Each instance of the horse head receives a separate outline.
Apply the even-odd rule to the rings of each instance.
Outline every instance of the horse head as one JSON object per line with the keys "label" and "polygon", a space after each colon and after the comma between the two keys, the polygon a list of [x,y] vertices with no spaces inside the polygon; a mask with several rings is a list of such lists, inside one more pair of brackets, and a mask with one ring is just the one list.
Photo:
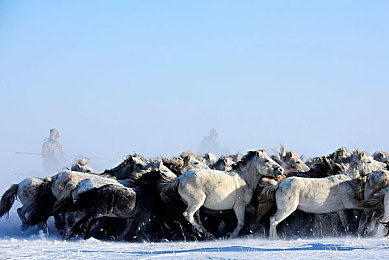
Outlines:
{"label": "horse head", "polygon": [[[262,175],[270,177],[277,177],[282,174],[284,173],[284,169],[276,162],[269,156],[265,150],[256,150],[255,153],[257,161],[256,166],[257,172]],[[242,162],[244,159],[243,157]]]}
{"label": "horse head", "polygon": [[231,156],[221,156],[213,166],[213,167],[215,170],[228,171],[232,169],[232,164],[233,166],[234,162]]}
{"label": "horse head", "polygon": [[285,173],[292,172],[306,172],[310,170],[310,168],[303,162],[301,158],[296,152],[292,151],[287,151],[284,146],[281,146],[280,151],[277,156],[271,157],[284,168]]}
{"label": "horse head", "polygon": [[209,165],[207,166],[214,165],[217,161],[217,159],[215,154],[211,152],[208,152],[204,154],[198,155],[196,159],[202,162],[203,163]]}
{"label": "horse head", "polygon": [[389,152],[385,151],[377,151],[373,154],[373,158],[378,161],[381,162],[388,163],[389,161]]}
{"label": "horse head", "polygon": [[360,176],[364,176],[372,172],[381,170],[385,168],[386,164],[375,160],[372,156],[365,152],[357,150],[356,149],[350,157],[350,168],[356,171],[358,171]]}
{"label": "horse head", "polygon": [[123,179],[127,178],[134,172],[138,172],[145,168],[147,165],[147,161],[143,156],[136,154],[132,154],[134,155],[128,155],[125,159],[124,161],[114,168],[109,170],[105,170],[102,174],[107,174],[115,177],[119,179]]}

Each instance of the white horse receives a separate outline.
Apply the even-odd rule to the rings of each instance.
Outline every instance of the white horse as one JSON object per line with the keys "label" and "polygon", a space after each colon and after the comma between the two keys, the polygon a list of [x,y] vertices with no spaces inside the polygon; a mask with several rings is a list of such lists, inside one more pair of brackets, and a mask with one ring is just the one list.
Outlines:
{"label": "white horse", "polygon": [[[302,173],[310,170],[310,168],[304,163],[299,155],[295,152],[291,150],[286,150],[284,146],[281,146],[278,154],[270,156],[273,160],[283,167],[285,173],[275,179],[277,181],[287,178],[289,174],[296,172]],[[256,205],[255,216],[251,221],[250,225],[250,229],[253,233],[260,225],[259,222],[263,216],[267,214],[271,208],[275,205],[275,201],[269,198],[262,193],[263,187],[259,184],[256,189],[255,196],[257,196],[258,204]],[[265,180],[268,178],[262,178]]]}
{"label": "white horse", "polygon": [[[269,234],[271,238],[277,238],[277,233],[276,229],[277,225],[297,209],[308,213],[319,214],[335,212],[341,213],[346,209],[363,209],[359,201],[355,198],[354,193],[355,183],[352,181],[360,177],[360,172],[366,173],[381,169],[385,167],[383,163],[376,161],[370,156],[363,152],[355,151],[352,156],[352,161],[347,172],[337,175],[324,178],[309,178],[293,177],[287,178],[279,182],[272,182],[273,186],[267,187],[276,191],[275,195],[277,207],[277,211],[270,219],[270,227]],[[342,223],[345,219],[340,215]],[[343,226],[348,226],[344,222]]]}
{"label": "white horse", "polygon": [[204,233],[208,236],[212,236],[203,226],[200,220],[199,213],[199,209],[203,206],[208,209],[215,210],[224,210],[233,209],[237,218],[237,225],[235,229],[231,234],[231,237],[236,237],[239,233],[244,224],[245,208],[250,202],[254,191],[261,177],[264,176],[276,177],[283,173],[283,168],[271,159],[264,150],[250,151],[241,161],[236,164],[232,170],[228,172],[206,169],[197,169],[189,170],[179,177],[169,182],[162,188],[161,197],[165,202],[169,201],[169,193],[173,191],[178,191],[178,193],[187,205],[187,207],[183,214],[185,218],[189,221],[198,232]]}

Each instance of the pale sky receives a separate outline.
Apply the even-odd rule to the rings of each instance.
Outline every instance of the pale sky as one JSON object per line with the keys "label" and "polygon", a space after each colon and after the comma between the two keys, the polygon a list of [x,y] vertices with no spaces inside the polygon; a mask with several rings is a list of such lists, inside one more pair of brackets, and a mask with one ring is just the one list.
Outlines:
{"label": "pale sky", "polygon": [[185,150],[197,151],[200,141],[214,127],[219,133],[219,144],[232,152],[266,148],[271,154],[280,144],[307,156],[317,156],[327,154],[342,146],[355,147],[371,152],[382,149],[389,150],[387,100],[389,96],[389,1],[113,1],[25,1],[1,0],[0,5],[0,151],[1,173],[5,189],[14,181],[21,181],[23,176],[40,176],[41,160],[39,156],[14,154],[18,151],[39,153],[44,138],[48,137],[50,128],[58,128],[62,134],[61,141],[67,154],[110,158],[107,162],[92,160],[91,165],[100,170],[114,167],[127,154],[135,152],[148,156],[175,155]]}

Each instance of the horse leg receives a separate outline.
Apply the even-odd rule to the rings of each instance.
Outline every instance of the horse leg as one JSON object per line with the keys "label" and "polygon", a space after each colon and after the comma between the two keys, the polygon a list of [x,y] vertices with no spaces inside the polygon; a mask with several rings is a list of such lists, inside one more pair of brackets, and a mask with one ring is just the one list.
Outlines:
{"label": "horse leg", "polygon": [[323,215],[321,214],[314,214],[314,219],[313,232],[313,236],[318,238],[323,236],[323,228],[322,230],[323,224]]}
{"label": "horse leg", "polygon": [[194,217],[194,215],[198,210],[199,212],[200,207],[204,204],[206,197],[205,193],[202,192],[195,197],[197,198],[191,197],[184,197],[185,201],[186,201],[188,206],[187,207],[183,214],[183,215],[188,221],[188,222],[192,224],[195,229],[199,232],[203,233],[208,236],[211,236],[211,232],[210,234],[203,226],[198,223]]}
{"label": "horse leg", "polygon": [[380,223],[388,222],[389,220],[389,191],[385,192],[384,201],[384,212],[383,216],[380,220],[380,222],[378,226],[376,236],[382,237],[383,236],[383,232],[385,228],[386,227],[382,224]]}
{"label": "horse leg", "polygon": [[363,235],[366,224],[368,220],[370,213],[371,215],[371,210],[367,209],[364,209],[360,219],[358,227],[357,234],[361,236]]}
{"label": "horse leg", "polygon": [[18,215],[22,222],[23,223],[26,221],[25,214],[26,213],[24,209],[24,206],[17,209],[17,211]]}
{"label": "horse leg", "polygon": [[377,224],[382,216],[379,214],[377,214],[377,211],[373,211],[372,215],[370,219],[370,223],[367,228],[366,233],[368,236],[372,236],[374,234],[376,227]]}
{"label": "horse leg", "polygon": [[255,218],[251,221],[249,229],[253,232],[255,232],[258,228],[260,224],[259,223],[263,216],[267,214],[274,204],[274,202],[269,200],[263,200],[258,203],[258,206],[256,210],[256,214]]}
{"label": "horse leg", "polygon": [[127,218],[125,227],[117,236],[117,241],[121,241],[124,240],[124,239],[128,233],[129,233],[132,226],[132,221],[133,223],[132,219],[128,219]]}
{"label": "horse leg", "polygon": [[281,222],[291,214],[297,209],[299,200],[298,201],[298,196],[297,192],[292,193],[291,189],[285,191],[280,189],[276,191],[276,196],[277,212],[271,217],[270,218],[270,222],[269,237],[273,239],[277,239],[278,237],[276,229],[277,225]]}
{"label": "horse leg", "polygon": [[234,211],[236,215],[237,221],[237,225],[233,232],[231,233],[230,238],[232,238],[237,237],[244,224],[245,210],[245,205],[238,205],[234,207]]}
{"label": "horse leg", "polygon": [[63,239],[68,240],[70,237],[71,231],[73,227],[74,223],[74,219],[73,214],[75,213],[71,212],[65,212],[64,215],[64,228]]}
{"label": "horse leg", "polygon": [[69,212],[65,212],[65,220],[64,235],[64,239],[68,240],[72,234],[73,229],[77,223],[78,223],[84,218],[86,214],[86,210],[80,210],[82,211]]}
{"label": "horse leg", "polygon": [[17,211],[18,215],[22,222],[21,229],[22,232],[27,230],[28,226],[29,227],[28,225],[24,224],[26,220],[25,213],[26,213],[24,207],[24,206],[22,207],[17,209]]}
{"label": "horse leg", "polygon": [[93,237],[92,231],[95,225],[98,220],[97,218],[93,218],[89,217],[85,220],[84,224],[83,237],[85,240],[91,238],[89,237]]}
{"label": "horse leg", "polygon": [[348,231],[349,233],[349,225],[347,216],[346,211],[342,210],[341,211],[337,211],[337,213],[341,221],[343,227],[347,234]]}
{"label": "horse leg", "polygon": [[63,234],[64,228],[64,221],[60,214],[54,214],[54,218],[55,222],[54,221],[55,226],[58,230],[60,234]]}

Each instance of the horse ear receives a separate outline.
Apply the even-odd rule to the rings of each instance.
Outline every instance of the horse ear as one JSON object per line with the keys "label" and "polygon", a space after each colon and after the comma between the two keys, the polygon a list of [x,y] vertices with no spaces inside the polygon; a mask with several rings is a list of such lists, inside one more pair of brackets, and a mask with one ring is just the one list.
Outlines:
{"label": "horse ear", "polygon": [[290,151],[286,153],[286,157],[290,159],[291,157],[292,159],[292,152]]}
{"label": "horse ear", "polygon": [[286,156],[286,150],[284,146],[281,146],[280,151],[281,156],[284,157]]}
{"label": "horse ear", "polygon": [[162,160],[158,160],[157,164],[159,169],[163,166],[163,161]]}
{"label": "horse ear", "polygon": [[346,156],[347,154],[347,149],[344,147],[342,147],[341,150],[341,154],[342,156]]}

